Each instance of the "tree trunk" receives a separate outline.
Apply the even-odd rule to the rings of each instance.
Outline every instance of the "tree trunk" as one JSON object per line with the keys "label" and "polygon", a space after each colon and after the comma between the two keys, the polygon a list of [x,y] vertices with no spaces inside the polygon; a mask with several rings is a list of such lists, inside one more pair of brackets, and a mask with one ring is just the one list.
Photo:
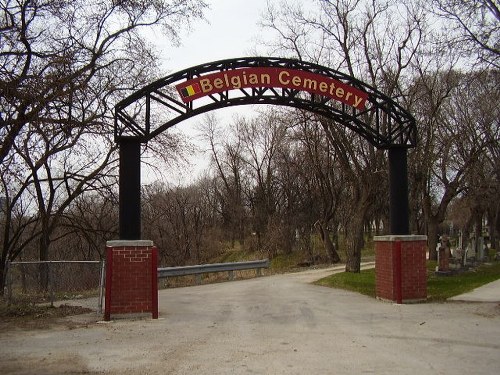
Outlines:
{"label": "tree trunk", "polygon": [[319,220],[314,224],[318,231],[325,250],[328,256],[330,261],[332,264],[340,262],[340,258],[331,239],[327,230],[326,229],[324,224]]}
{"label": "tree trunk", "polygon": [[427,227],[428,242],[429,252],[429,260],[437,260],[437,253],[436,249],[439,239],[438,227],[439,225],[437,219],[433,216],[428,218]]}
{"label": "tree trunk", "polygon": [[480,256],[483,251],[481,247],[483,241],[479,241],[482,237],[483,228],[482,223],[482,212],[478,209],[476,209],[474,214],[475,220],[474,230],[475,242],[475,249],[476,259],[480,261],[483,261]]}
{"label": "tree trunk", "polygon": [[290,254],[292,253],[295,240],[295,237],[293,228],[289,223],[285,223],[281,228],[282,233],[281,236],[283,244],[282,247],[285,254]]}
{"label": "tree trunk", "polygon": [[[49,235],[47,231],[43,231],[40,238],[39,247],[39,260],[43,262],[48,261],[49,247],[50,242]],[[39,281],[40,291],[44,292],[48,292],[49,282],[49,267],[48,263],[40,263],[39,268]]]}
{"label": "tree trunk", "polygon": [[245,228],[244,213],[243,215],[240,211],[238,222],[238,239],[241,247],[243,248],[245,243]]}
{"label": "tree trunk", "polygon": [[7,275],[5,271],[6,271],[6,266],[5,268],[4,263],[3,261],[1,266],[0,264],[0,296],[2,296],[4,295],[4,291],[6,284],[6,279]]}
{"label": "tree trunk", "polygon": [[363,220],[358,219],[353,217],[346,234],[347,244],[346,250],[347,254],[346,266],[345,271],[347,272],[360,273],[361,254],[361,250],[363,246],[364,242],[363,233],[364,235]]}
{"label": "tree trunk", "polygon": [[500,223],[500,202],[497,202],[496,206],[488,208],[488,216],[489,232],[490,242],[491,248],[496,250],[497,252],[500,251],[499,246],[498,227]]}
{"label": "tree trunk", "polygon": [[356,195],[357,199],[355,197],[356,204],[352,206],[350,219],[346,227],[346,252],[347,256],[346,265],[346,272],[360,273],[361,251],[364,245],[364,225],[371,203],[369,187],[367,185],[363,185]]}
{"label": "tree trunk", "polygon": [[500,203],[497,203],[496,215],[494,221],[494,226],[495,240],[496,241],[492,242],[492,246],[495,248],[496,252],[500,252]]}
{"label": "tree trunk", "polygon": [[313,246],[311,245],[311,241],[312,231],[310,227],[306,230],[301,230],[299,242],[300,241],[301,246],[300,244],[301,251],[306,252],[308,255],[309,260],[314,264],[314,259]]}

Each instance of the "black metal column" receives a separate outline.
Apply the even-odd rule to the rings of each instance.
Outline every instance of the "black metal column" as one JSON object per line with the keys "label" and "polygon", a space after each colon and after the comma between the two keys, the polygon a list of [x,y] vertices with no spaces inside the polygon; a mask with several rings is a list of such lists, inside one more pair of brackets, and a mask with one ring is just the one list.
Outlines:
{"label": "black metal column", "polygon": [[137,240],[141,239],[141,197],[140,174],[141,170],[140,165],[140,151],[141,143],[138,138],[130,137],[123,137],[118,140],[120,149],[119,152],[120,161],[119,170],[119,238],[125,240]]}
{"label": "black metal column", "polygon": [[388,150],[389,164],[390,200],[390,234],[397,235],[405,235],[409,234],[409,216],[408,193],[407,153],[407,148],[391,148]]}

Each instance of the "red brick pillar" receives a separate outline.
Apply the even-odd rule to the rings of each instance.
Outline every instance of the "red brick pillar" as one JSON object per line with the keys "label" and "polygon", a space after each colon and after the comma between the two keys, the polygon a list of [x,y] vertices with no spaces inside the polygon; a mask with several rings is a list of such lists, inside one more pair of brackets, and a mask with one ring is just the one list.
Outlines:
{"label": "red brick pillar", "polygon": [[108,241],[106,245],[106,269],[105,320],[110,320],[112,314],[151,313],[154,320],[158,317],[158,296],[157,277],[158,257],[157,250],[152,241],[144,240],[119,240],[115,241]]}
{"label": "red brick pillar", "polygon": [[391,301],[398,303],[409,303],[427,300],[427,277],[426,260],[427,236],[415,235],[389,235],[387,236],[378,236],[374,238],[375,243],[376,259],[375,269],[376,275],[376,295],[379,299]]}

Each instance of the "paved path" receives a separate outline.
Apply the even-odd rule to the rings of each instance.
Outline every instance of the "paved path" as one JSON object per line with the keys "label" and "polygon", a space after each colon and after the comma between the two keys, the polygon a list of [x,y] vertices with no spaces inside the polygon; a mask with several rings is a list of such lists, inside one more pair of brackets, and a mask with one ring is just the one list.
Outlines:
{"label": "paved path", "polygon": [[500,303],[500,279],[475,289],[473,291],[460,295],[450,298],[451,301],[479,302],[485,302]]}
{"label": "paved path", "polygon": [[307,284],[329,271],[320,270],[297,274],[279,275],[248,280],[165,290],[160,291],[160,319],[119,320],[105,324],[92,323],[87,327],[69,330],[62,328],[32,331],[17,331],[0,334],[0,374],[58,374],[75,373],[98,374],[211,374],[482,374],[497,374],[500,366],[500,306],[495,303],[466,303],[458,302],[435,304],[398,305],[382,302],[355,293]]}

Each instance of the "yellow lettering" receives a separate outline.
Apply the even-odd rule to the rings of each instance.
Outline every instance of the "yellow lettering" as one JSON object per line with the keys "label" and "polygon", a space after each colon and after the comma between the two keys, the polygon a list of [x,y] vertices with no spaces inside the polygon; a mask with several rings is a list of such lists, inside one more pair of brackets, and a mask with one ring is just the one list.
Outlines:
{"label": "yellow lettering", "polygon": [[316,90],[317,88],[317,82],[318,81],[306,78],[305,78],[303,82],[303,88],[307,90],[307,89],[312,90]]}
{"label": "yellow lettering", "polygon": [[330,86],[329,94],[332,96],[333,96],[333,93],[336,87],[334,83],[331,83]]}
{"label": "yellow lettering", "polygon": [[258,78],[259,77],[255,74],[250,74],[248,77],[248,82],[251,84],[257,84],[259,83]]}
{"label": "yellow lettering", "polygon": [[353,105],[356,109],[362,101],[363,99],[359,97],[356,95],[354,96],[355,100],[354,98],[354,103]]}
{"label": "yellow lettering", "polygon": [[231,80],[231,83],[232,87],[237,89],[241,88],[241,81],[240,76],[232,76],[230,82]]}
{"label": "yellow lettering", "polygon": [[213,80],[213,84],[215,88],[220,89],[224,87],[224,81],[220,78],[216,78]]}
{"label": "yellow lettering", "polygon": [[[289,76],[290,75],[287,71],[283,71],[279,73],[278,78],[279,82],[284,85],[288,85],[290,83]],[[285,76],[286,78],[283,77]]]}
{"label": "yellow lettering", "polygon": [[199,83],[200,83],[200,86],[203,93],[209,92],[213,90],[213,86],[211,84],[209,79],[201,79]]}
{"label": "yellow lettering", "polygon": [[297,90],[303,90],[313,93],[317,93],[337,99],[350,105],[355,108],[364,108],[367,97],[358,96],[355,89],[334,80],[328,77],[323,77],[319,75],[309,74],[302,75],[292,70],[283,70],[277,69],[270,73],[253,72],[249,67],[248,72],[244,69],[212,75],[213,78],[201,78],[197,81],[203,94],[209,94],[216,90],[220,91],[224,90],[241,89],[247,87],[255,87],[259,86],[272,87],[292,87]]}

